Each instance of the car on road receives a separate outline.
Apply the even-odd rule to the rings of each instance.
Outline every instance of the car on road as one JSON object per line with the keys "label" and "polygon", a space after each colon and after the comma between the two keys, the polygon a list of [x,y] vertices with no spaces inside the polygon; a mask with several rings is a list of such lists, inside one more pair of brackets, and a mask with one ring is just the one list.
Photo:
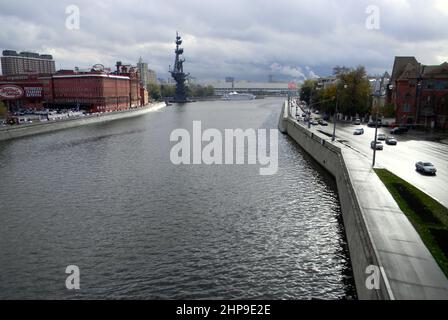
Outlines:
{"label": "car on road", "polygon": [[382,133],[379,133],[377,136],[377,140],[381,141],[385,141],[386,139],[386,135]]}
{"label": "car on road", "polygon": [[429,174],[436,175],[437,170],[433,164],[429,162],[424,162],[420,161],[422,162],[417,162],[415,166],[417,171],[425,174]]}
{"label": "car on road", "polygon": [[[367,127],[376,127],[376,125],[375,121],[369,121],[367,125],[369,126]],[[378,127],[381,127],[382,126],[382,122],[383,121],[379,120],[377,122]]]}
{"label": "car on road", "polygon": [[383,146],[382,142],[378,141],[374,142],[376,141],[372,141],[371,144],[371,148],[374,149],[379,150],[383,150]]}
{"label": "car on road", "polygon": [[361,124],[361,120],[359,118],[354,121],[354,125],[360,125]]}
{"label": "car on road", "polygon": [[329,124],[325,121],[321,119],[318,121],[319,125],[324,126],[328,126]]}
{"label": "car on road", "polygon": [[320,124],[315,120],[311,120],[310,124],[315,126]]}
{"label": "car on road", "polygon": [[386,139],[386,144],[389,145],[397,145],[397,141],[394,137],[390,136],[389,135]]}
{"label": "car on road", "polygon": [[357,128],[359,129],[355,129],[354,134],[355,135],[363,135],[364,133],[364,129],[362,128]]}
{"label": "car on road", "polygon": [[405,126],[401,126],[399,127],[395,127],[392,129],[390,131],[391,134],[398,134],[407,133],[409,130],[409,128]]}

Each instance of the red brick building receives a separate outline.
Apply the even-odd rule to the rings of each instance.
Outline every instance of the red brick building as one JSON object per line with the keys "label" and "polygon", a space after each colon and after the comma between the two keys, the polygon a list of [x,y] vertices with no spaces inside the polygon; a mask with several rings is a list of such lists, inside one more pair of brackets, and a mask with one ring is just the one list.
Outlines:
{"label": "red brick building", "polygon": [[[19,76],[0,76],[0,100],[2,100],[13,109],[41,109],[46,99],[51,93],[51,75],[21,75]],[[11,92],[10,88],[14,88],[18,88],[16,94],[7,94]]]}
{"label": "red brick building", "polygon": [[396,57],[395,61],[389,89],[389,102],[395,105],[397,124],[412,125],[428,128],[448,129],[448,63],[434,66],[428,66],[420,64],[414,57]]}
{"label": "red brick building", "polygon": [[0,77],[0,99],[6,101],[10,110],[51,108],[62,109],[78,108],[94,112],[102,112],[122,110],[140,106],[146,103],[141,89],[137,69],[121,66],[114,74],[101,71],[77,72],[70,70],[63,70],[54,75],[36,75],[6,76]]}

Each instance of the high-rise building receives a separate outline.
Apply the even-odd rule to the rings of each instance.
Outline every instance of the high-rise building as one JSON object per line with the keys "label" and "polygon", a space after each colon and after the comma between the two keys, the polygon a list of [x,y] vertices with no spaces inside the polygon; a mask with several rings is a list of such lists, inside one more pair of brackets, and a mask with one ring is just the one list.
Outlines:
{"label": "high-rise building", "polygon": [[137,67],[139,71],[140,79],[140,83],[143,88],[146,88],[149,82],[148,65],[147,63],[143,62],[143,60],[141,56],[138,63],[137,62]]}
{"label": "high-rise building", "polygon": [[13,75],[36,74],[53,74],[56,72],[55,67],[55,62],[51,55],[34,53],[35,52],[24,52],[18,53],[12,50],[4,50],[1,58],[2,72],[3,75]]}
{"label": "high-rise building", "polygon": [[157,83],[157,76],[155,71],[150,69],[148,69],[148,82],[151,83],[155,83],[153,84]]}

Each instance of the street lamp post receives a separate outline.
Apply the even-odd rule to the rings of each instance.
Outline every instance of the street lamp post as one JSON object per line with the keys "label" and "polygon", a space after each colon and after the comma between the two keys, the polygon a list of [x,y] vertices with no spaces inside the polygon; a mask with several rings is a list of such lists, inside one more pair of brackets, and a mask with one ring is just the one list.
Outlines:
{"label": "street lamp post", "polygon": [[336,98],[336,104],[334,118],[333,125],[333,129],[332,142],[334,142],[336,138],[336,127],[338,111],[339,97],[339,93],[337,93]]}
{"label": "street lamp post", "polygon": [[[338,90],[336,94],[336,105],[334,117],[333,133],[332,138],[332,142],[334,142],[336,138],[336,128],[337,118],[338,112],[339,98],[340,91]],[[344,84],[343,89],[346,89],[347,87],[347,85],[345,85]]]}
{"label": "street lamp post", "polygon": [[415,102],[416,106],[415,125],[417,127],[419,123],[420,109],[420,103],[422,84],[423,79],[421,76],[417,79],[416,92],[416,100]]}
{"label": "street lamp post", "polygon": [[376,107],[377,111],[376,109],[375,132],[375,137],[374,141],[373,162],[372,167],[375,167],[376,159],[377,143],[378,125],[379,109],[380,108]]}

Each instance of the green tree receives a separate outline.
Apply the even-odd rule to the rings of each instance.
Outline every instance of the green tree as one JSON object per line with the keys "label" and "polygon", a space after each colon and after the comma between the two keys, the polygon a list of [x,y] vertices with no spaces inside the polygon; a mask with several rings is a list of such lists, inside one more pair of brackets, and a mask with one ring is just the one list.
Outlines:
{"label": "green tree", "polygon": [[190,84],[187,88],[187,95],[191,97],[204,97],[213,96],[214,94],[214,87],[209,85],[210,86],[204,86],[200,85]]}
{"label": "green tree", "polygon": [[170,97],[174,97],[175,95],[175,86],[173,85],[161,85],[161,94],[163,98]]}
{"label": "green tree", "polygon": [[354,116],[357,114],[365,114],[370,111],[371,101],[371,89],[367,74],[364,66],[359,66],[355,69],[348,69],[344,67],[337,67],[339,73],[337,77],[339,81],[338,83],[339,103],[338,108],[340,112],[346,115]]}
{"label": "green tree", "polygon": [[316,97],[316,88],[317,82],[314,80],[306,80],[302,86],[300,90],[300,99],[308,104],[310,104],[311,100],[316,101],[315,99],[311,99]]}
{"label": "green tree", "polygon": [[148,92],[151,99],[155,100],[159,100],[162,96],[161,89],[159,85],[155,83],[149,83],[147,87]]}
{"label": "green tree", "polygon": [[212,96],[216,95],[215,94],[215,90],[213,86],[209,85],[205,88],[205,95],[209,97]]}
{"label": "green tree", "polygon": [[336,97],[338,88],[337,85],[330,85],[324,89],[319,91],[318,101],[322,102],[318,105],[318,110],[319,108],[321,112],[328,114],[334,114],[334,113],[336,109]]}
{"label": "green tree", "polygon": [[3,101],[0,100],[0,118],[6,118],[7,112],[8,111],[6,106],[3,102]]}

